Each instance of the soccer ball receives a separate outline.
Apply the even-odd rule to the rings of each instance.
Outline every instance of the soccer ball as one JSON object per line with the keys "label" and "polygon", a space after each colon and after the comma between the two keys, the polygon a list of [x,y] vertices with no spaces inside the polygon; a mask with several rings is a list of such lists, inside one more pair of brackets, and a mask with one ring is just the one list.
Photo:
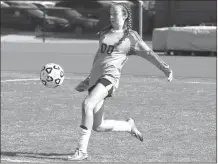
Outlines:
{"label": "soccer ball", "polygon": [[63,83],[64,79],[64,71],[60,65],[52,63],[51,63],[44,65],[40,73],[40,79],[41,81],[46,87],[51,88],[55,88],[59,86]]}

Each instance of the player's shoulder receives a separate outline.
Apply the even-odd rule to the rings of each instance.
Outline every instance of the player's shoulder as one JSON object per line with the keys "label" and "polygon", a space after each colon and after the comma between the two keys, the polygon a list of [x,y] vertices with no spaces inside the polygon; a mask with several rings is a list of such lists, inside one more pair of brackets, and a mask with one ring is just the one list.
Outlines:
{"label": "player's shoulder", "polygon": [[137,31],[130,29],[132,30],[129,30],[130,37],[134,40],[137,41],[142,41],[142,39],[140,35],[139,35]]}

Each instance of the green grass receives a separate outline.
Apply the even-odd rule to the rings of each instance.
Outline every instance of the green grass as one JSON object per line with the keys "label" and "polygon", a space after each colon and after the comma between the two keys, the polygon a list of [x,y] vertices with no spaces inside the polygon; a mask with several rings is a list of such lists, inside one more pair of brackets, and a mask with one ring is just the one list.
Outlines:
{"label": "green grass", "polygon": [[[115,119],[125,119],[130,117],[134,118],[139,130],[144,134],[144,143],[140,142],[126,133],[100,133],[92,132],[88,150],[91,162],[198,162],[216,162],[216,91],[215,78],[212,82],[205,78],[199,79],[194,78],[186,79],[175,79],[172,83],[168,83],[165,79],[154,77],[130,76],[126,75],[121,78],[120,86],[113,98],[106,100],[105,113],[106,118]],[[75,149],[79,135],[79,128],[81,117],[81,104],[87,93],[78,93],[73,88],[86,76],[67,74],[67,78],[61,87],[54,89],[45,88],[40,81],[2,82],[1,97],[1,153],[2,159],[6,158],[15,159],[24,159],[37,162],[54,162],[59,163],[64,161],[63,159]],[[37,78],[38,74],[18,73],[12,73],[2,72],[2,80],[8,79],[25,78]],[[199,81],[202,83],[187,83],[191,81]]]}

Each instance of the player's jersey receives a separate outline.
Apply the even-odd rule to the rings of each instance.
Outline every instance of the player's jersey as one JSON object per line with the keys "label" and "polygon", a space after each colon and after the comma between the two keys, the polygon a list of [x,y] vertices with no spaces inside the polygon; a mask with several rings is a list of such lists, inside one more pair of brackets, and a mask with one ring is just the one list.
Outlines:
{"label": "player's jersey", "polygon": [[93,65],[90,75],[89,88],[96,84],[97,80],[101,78],[105,78],[109,80],[113,85],[113,86],[117,88],[119,84],[119,80],[121,75],[121,71],[123,66],[127,60],[128,59],[128,55],[131,55],[131,52],[135,50],[137,42],[141,41],[141,39],[138,34],[138,33],[132,30],[131,29],[129,36],[128,36],[123,40],[121,44],[115,47],[114,46],[122,37],[123,36],[123,32],[114,32],[110,31],[101,37],[99,43],[99,48],[95,58],[95,62],[94,60]]}

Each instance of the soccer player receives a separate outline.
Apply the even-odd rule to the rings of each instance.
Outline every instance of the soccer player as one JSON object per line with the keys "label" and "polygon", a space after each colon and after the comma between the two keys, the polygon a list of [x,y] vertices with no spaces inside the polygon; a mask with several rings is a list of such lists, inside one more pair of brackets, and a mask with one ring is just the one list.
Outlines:
{"label": "soccer player", "polygon": [[131,11],[129,7],[124,3],[117,3],[111,6],[110,13],[111,25],[103,29],[100,34],[99,48],[95,57],[94,60],[90,75],[75,88],[79,92],[87,91],[88,89],[88,94],[82,104],[82,116],[80,138],[78,144],[78,146],[75,151],[72,155],[68,157],[68,160],[82,160],[87,159],[88,155],[87,150],[89,140],[92,130],[99,132],[107,132],[111,131],[118,132],[127,132],[138,139],[138,140],[143,141],[143,137],[140,131],[136,127],[134,120],[130,118],[126,120],[121,121],[115,120],[108,120],[104,119],[104,112],[103,105],[106,98],[111,97],[118,87],[121,74],[121,70],[124,64],[127,60],[129,55],[137,55],[148,60],[163,72],[170,82],[173,78],[173,74],[172,71],[169,67],[164,61],[159,58],[159,56],[150,49],[138,34],[137,32],[131,29]]}

